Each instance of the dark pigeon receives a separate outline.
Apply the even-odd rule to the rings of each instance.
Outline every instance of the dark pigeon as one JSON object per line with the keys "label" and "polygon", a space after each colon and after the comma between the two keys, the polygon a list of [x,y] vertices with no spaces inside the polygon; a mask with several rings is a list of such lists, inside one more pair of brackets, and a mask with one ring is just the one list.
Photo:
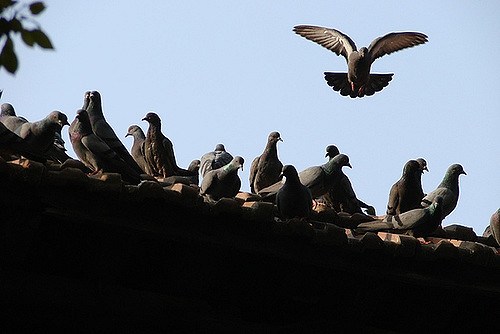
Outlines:
{"label": "dark pigeon", "polygon": [[133,136],[133,144],[131,148],[131,154],[133,158],[139,166],[146,174],[153,175],[153,174],[147,163],[146,163],[144,150],[146,137],[142,129],[137,125],[131,125],[128,129],[127,133],[125,137],[129,136]]}
{"label": "dark pigeon", "polygon": [[20,131],[20,127],[24,124],[29,122],[27,119],[23,117],[17,116],[14,107],[9,103],[3,103],[0,107],[1,111],[0,112],[0,122],[4,124],[6,128],[15,133]]}
{"label": "dark pigeon", "polygon": [[64,125],[69,125],[66,115],[59,111],[53,111],[46,117],[40,121],[32,122],[27,122],[21,125],[21,127],[16,130],[16,134],[23,138],[33,151],[40,155],[46,155],[54,145],[56,132],[61,130]]}
{"label": "dark pigeon", "polygon": [[[324,197],[327,203],[337,212],[345,212],[351,214],[358,213],[362,213],[362,208],[365,208],[368,214],[375,215],[375,208],[372,206],[365,203],[357,198],[351,183],[347,176],[341,169],[339,179],[338,186],[332,188]],[[339,149],[334,145],[329,145],[326,149],[326,156],[330,160],[339,154],[340,154]]]}
{"label": "dark pigeon", "polygon": [[238,193],[241,186],[241,181],[238,175],[238,169],[243,169],[244,159],[239,156],[235,156],[230,163],[224,166],[206,173],[201,183],[200,194],[212,201],[216,201],[222,198],[234,198]]}
{"label": "dark pigeon", "polygon": [[249,178],[251,193],[257,193],[262,189],[267,187],[279,181],[283,166],[278,157],[277,148],[277,142],[282,141],[279,132],[271,132],[268,137],[266,146],[262,154],[254,159],[251,164]]}
{"label": "dark pigeon", "polygon": [[144,148],[145,159],[154,176],[157,176],[165,178],[171,176],[194,176],[193,172],[181,168],[177,165],[172,143],[161,131],[161,121],[159,117],[156,113],[150,112],[142,119],[149,123],[149,126],[145,141]]}
{"label": "dark pigeon", "polygon": [[427,207],[434,201],[437,196],[443,197],[443,209],[442,211],[443,219],[453,211],[457,205],[459,196],[459,176],[462,174],[467,175],[463,168],[460,164],[453,164],[448,168],[442,181],[435,190],[431,192],[424,197],[421,202],[422,207]]}
{"label": "dark pigeon", "polygon": [[491,234],[492,234],[496,241],[499,246],[500,244],[500,209],[499,207],[492,215],[490,219],[490,223],[489,225]]}
{"label": "dark pigeon", "polygon": [[200,171],[202,178],[208,171],[212,170],[217,169],[226,165],[232,161],[233,157],[230,153],[226,151],[224,144],[218,143],[215,148],[214,151],[206,153],[200,158],[201,164]]}
{"label": "dark pigeon", "polygon": [[296,218],[306,218],[310,217],[312,210],[312,198],[310,190],[301,183],[297,172],[294,166],[290,165],[285,165],[282,169],[282,176],[286,177],[284,185],[278,190],[276,197],[276,204],[280,217],[287,219]]}
{"label": "dark pigeon", "polygon": [[418,161],[414,160],[410,160],[404,165],[402,176],[397,182],[393,184],[390,190],[386,213],[389,215],[393,215],[400,214],[407,211],[418,208],[421,208],[421,201],[424,196],[421,183],[422,168]]}
{"label": "dark pigeon", "polygon": [[358,232],[362,233],[370,231],[373,232],[383,231],[395,233],[404,233],[416,237],[426,237],[433,233],[438,228],[442,221],[443,197],[437,195],[433,200],[432,204],[425,208],[418,208],[396,215],[387,215],[382,221],[370,222],[366,222],[359,224],[355,230]]}
{"label": "dark pigeon", "polygon": [[[120,140],[116,135],[113,129],[107,122],[104,116],[102,109],[101,95],[96,91],[89,92],[89,98],[88,105],[86,109],[88,113],[93,133],[102,140],[112,149],[131,167],[139,174],[145,173],[138,165]],[[84,107],[87,102],[85,97],[84,98]]]}
{"label": "dark pigeon", "polygon": [[0,155],[3,159],[8,160],[13,160],[17,159],[19,155],[23,156],[29,159],[44,163],[46,160],[42,155],[37,152],[34,152],[28,144],[20,137],[7,128],[3,123],[0,123]]}
{"label": "dark pigeon", "polygon": [[[302,184],[309,188],[313,198],[318,198],[326,194],[333,186],[338,186],[341,176],[340,172],[343,166],[351,167],[348,156],[344,154],[339,154],[321,166],[315,166],[309,167],[299,173],[299,178]],[[259,195],[271,199],[283,185],[283,181],[279,181],[274,184],[259,191]]]}
{"label": "dark pigeon", "polygon": [[376,59],[388,54],[407,48],[426,43],[428,40],[425,34],[417,32],[393,32],[381,37],[375,39],[368,48],[363,47],[358,51],[356,45],[350,37],[339,31],[334,29],[322,27],[306,25],[294,26],[294,32],[307,39],[317,43],[340,56],[341,55],[346,59],[348,67],[347,73],[340,73],[324,72],[327,84],[344,96],[349,96],[353,98],[373,95],[387,86],[392,79],[393,73],[385,74],[371,74],[370,69],[372,64]]}
{"label": "dark pigeon", "polygon": [[199,185],[199,173],[201,165],[201,161],[198,159],[194,159],[196,160],[192,160],[187,169],[189,171],[193,172],[195,175],[188,177],[190,181],[191,184]]}
{"label": "dark pigeon", "polygon": [[81,109],[77,111],[76,119],[70,137],[73,148],[79,159],[95,174],[99,172],[107,172],[118,173],[122,175],[123,180],[135,184],[140,183],[140,175],[136,170],[131,167],[113,150],[100,138],[93,133],[88,114],[86,110]]}

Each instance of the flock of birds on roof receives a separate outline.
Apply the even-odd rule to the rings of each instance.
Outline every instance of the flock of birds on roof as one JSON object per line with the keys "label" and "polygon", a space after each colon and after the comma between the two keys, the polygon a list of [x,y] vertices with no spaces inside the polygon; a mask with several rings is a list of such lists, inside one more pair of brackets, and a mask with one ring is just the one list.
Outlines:
{"label": "flock of birds on roof", "polygon": [[[104,117],[100,93],[96,91],[89,91],[84,94],[83,108],[77,110],[74,120],[69,124],[67,116],[59,111],[54,111],[42,120],[31,122],[17,114],[10,103],[1,104],[0,123],[0,154],[4,160],[13,160],[21,156],[41,162],[51,160],[69,167],[77,167],[90,174],[105,172],[120,173],[125,182],[137,184],[145,180],[159,180],[174,177],[198,188],[201,195],[209,201],[235,197],[241,189],[241,181],[237,170],[243,169],[244,157],[232,156],[222,144],[217,144],[214,150],[193,161],[186,170],[177,165],[172,141],[162,133],[160,116],[153,112],[148,113],[141,119],[149,124],[146,135],[138,125],[131,125],[125,136],[133,137],[133,144],[129,152]],[[293,165],[283,165],[279,159],[277,145],[282,139],[278,132],[270,132],[263,152],[252,161],[249,179],[251,192],[262,201],[270,201],[276,204],[278,216],[283,219],[311,219],[314,206],[320,203],[338,212],[350,215],[360,214],[368,217],[352,227],[356,232],[381,231],[404,233],[418,237],[430,236],[441,224],[442,220],[454,210],[457,205],[459,196],[459,175],[466,174],[461,164],[452,164],[435,190],[425,195],[421,183],[421,175],[428,170],[427,163],[423,158],[409,160],[404,166],[402,176],[390,189],[386,214],[382,216],[376,216],[375,209],[357,198],[349,179],[342,170],[343,166],[352,168],[347,155],[341,153],[335,145],[327,145],[326,152],[327,162],[298,172]],[[348,73],[337,73],[325,72],[325,78],[330,86],[341,94],[352,98],[372,95],[387,86],[393,74],[370,74],[370,67],[374,60],[384,55],[406,48],[425,43],[428,37],[422,33],[410,32],[390,33],[373,41],[368,48],[361,48],[358,52],[353,41],[346,35],[335,29],[301,25],[293,28],[296,33],[325,47],[347,59]],[[492,215],[489,229],[500,245],[500,208]],[[73,148],[78,160],[67,155],[61,133],[64,125],[69,125],[68,133]]]}

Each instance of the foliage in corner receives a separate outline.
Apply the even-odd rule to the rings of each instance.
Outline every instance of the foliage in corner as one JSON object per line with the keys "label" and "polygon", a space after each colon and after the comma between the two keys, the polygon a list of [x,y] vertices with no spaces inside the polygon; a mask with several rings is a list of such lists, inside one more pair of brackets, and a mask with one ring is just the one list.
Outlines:
{"label": "foliage in corner", "polygon": [[30,47],[37,45],[44,49],[53,49],[53,45],[47,35],[41,29],[39,24],[33,17],[38,15],[46,9],[45,4],[40,1],[29,3],[23,3],[13,0],[0,0],[0,70],[3,66],[9,73],[13,74],[17,71],[19,62],[14,47],[14,42],[12,38],[13,34],[20,34],[23,42]]}

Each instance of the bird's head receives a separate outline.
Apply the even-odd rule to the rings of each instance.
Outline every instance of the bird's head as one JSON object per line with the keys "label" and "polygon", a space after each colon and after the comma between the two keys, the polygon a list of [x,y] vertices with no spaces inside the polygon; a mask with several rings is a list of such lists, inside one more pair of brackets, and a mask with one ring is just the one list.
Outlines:
{"label": "bird's head", "polygon": [[221,143],[220,143],[216,145],[214,151],[226,152],[225,151],[225,146]]}
{"label": "bird's head", "polygon": [[280,133],[276,131],[269,133],[268,140],[270,142],[275,143],[279,141],[283,141],[281,137],[280,138]]}
{"label": "bird's head", "polygon": [[243,172],[244,158],[240,156],[237,156],[233,158],[233,161],[234,165],[241,169]]}
{"label": "bird's head", "polygon": [[462,174],[467,175],[463,168],[460,164],[452,164],[448,169],[448,173],[453,175],[457,175],[457,176]]}
{"label": "bird's head", "polygon": [[352,168],[352,167],[349,161],[349,157],[347,155],[343,154],[340,154],[333,158],[339,163],[339,164],[342,168],[342,166],[346,166],[350,168]]}
{"label": "bird's head", "polygon": [[422,158],[419,158],[415,160],[419,163],[421,171],[422,171],[422,173],[425,171],[429,171],[428,169],[426,160]]}
{"label": "bird's head", "polygon": [[403,175],[408,176],[414,175],[417,173],[422,173],[421,165],[415,160],[409,160],[405,165],[403,169]]}
{"label": "bird's head", "polygon": [[326,152],[325,157],[329,157],[331,159],[340,153],[339,149],[334,145],[328,145],[326,148]]}
{"label": "bird's head", "polygon": [[0,107],[1,110],[0,115],[3,116],[16,116],[16,114],[13,105],[9,103],[3,103]]}
{"label": "bird's head", "polygon": [[126,133],[125,137],[129,136],[133,136],[134,134],[135,133],[139,131],[140,129],[138,125],[133,125],[129,126],[129,127],[127,131],[127,135]]}
{"label": "bird's head", "polygon": [[368,49],[365,47],[361,47],[363,48],[360,48],[358,52],[361,57],[365,57],[368,53]]}
{"label": "bird's head", "polygon": [[279,176],[280,180],[283,176],[286,177],[287,179],[292,178],[298,178],[298,174],[296,168],[292,165],[285,165],[282,167],[282,171],[280,175]]}
{"label": "bird's head", "polygon": [[141,120],[145,121],[149,122],[148,123],[156,125],[160,125],[161,121],[159,116],[156,113],[152,112],[148,112],[145,117]]}
{"label": "bird's head", "polygon": [[101,104],[101,96],[99,92],[97,91],[89,91],[91,92],[86,92],[85,95],[84,100],[87,96],[88,93],[88,96],[89,100],[95,104]]}
{"label": "bird's head", "polygon": [[49,118],[53,123],[58,124],[61,128],[65,125],[69,125],[67,118],[67,116],[63,113],[59,111],[55,110],[57,111],[54,111],[49,114]]}

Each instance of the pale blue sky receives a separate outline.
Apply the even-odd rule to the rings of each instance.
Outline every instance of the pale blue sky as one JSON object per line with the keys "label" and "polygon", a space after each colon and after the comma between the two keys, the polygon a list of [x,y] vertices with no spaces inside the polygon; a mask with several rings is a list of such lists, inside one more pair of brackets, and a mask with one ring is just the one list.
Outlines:
{"label": "pale blue sky", "polygon": [[[55,52],[29,49],[17,43],[20,67],[15,77],[0,70],[0,85],[4,90],[2,101],[12,103],[19,114],[31,120],[41,119],[52,110],[60,109],[72,120],[86,90],[101,91],[105,116],[119,136],[124,136],[129,125],[138,123],[146,132],[147,124],[141,120],[148,111],[155,111],[163,120],[163,131],[173,142],[179,164],[184,167],[222,142],[233,155],[242,155],[246,161],[242,179],[242,190],[249,191],[248,172],[252,159],[263,151],[268,133],[279,130],[284,141],[278,148],[281,162],[296,165],[298,170],[325,162],[325,146],[335,144],[350,157],[353,169],[345,169],[359,198],[375,207],[379,215],[385,212],[390,186],[399,179],[406,160],[423,157],[428,161],[430,172],[422,176],[424,191],[429,193],[439,184],[449,164],[461,163],[468,175],[461,177],[459,205],[445,220],[444,225],[456,223],[473,227],[481,235],[492,213],[500,206],[500,151],[499,146],[500,96],[498,92],[500,16],[500,1],[371,1],[361,2],[335,1],[148,1],[46,1],[47,9],[38,19],[55,46]],[[328,87],[323,78],[323,71],[346,71],[345,59],[294,34],[291,29],[297,24],[311,24],[335,28],[349,35],[359,47],[366,46],[375,38],[392,31],[421,31],[429,36],[429,43],[379,58],[372,67],[373,72],[395,74],[388,87],[373,96],[355,100],[341,96]],[[70,155],[75,157],[65,127],[63,134]],[[124,144],[130,148],[132,140],[123,138]]]}

